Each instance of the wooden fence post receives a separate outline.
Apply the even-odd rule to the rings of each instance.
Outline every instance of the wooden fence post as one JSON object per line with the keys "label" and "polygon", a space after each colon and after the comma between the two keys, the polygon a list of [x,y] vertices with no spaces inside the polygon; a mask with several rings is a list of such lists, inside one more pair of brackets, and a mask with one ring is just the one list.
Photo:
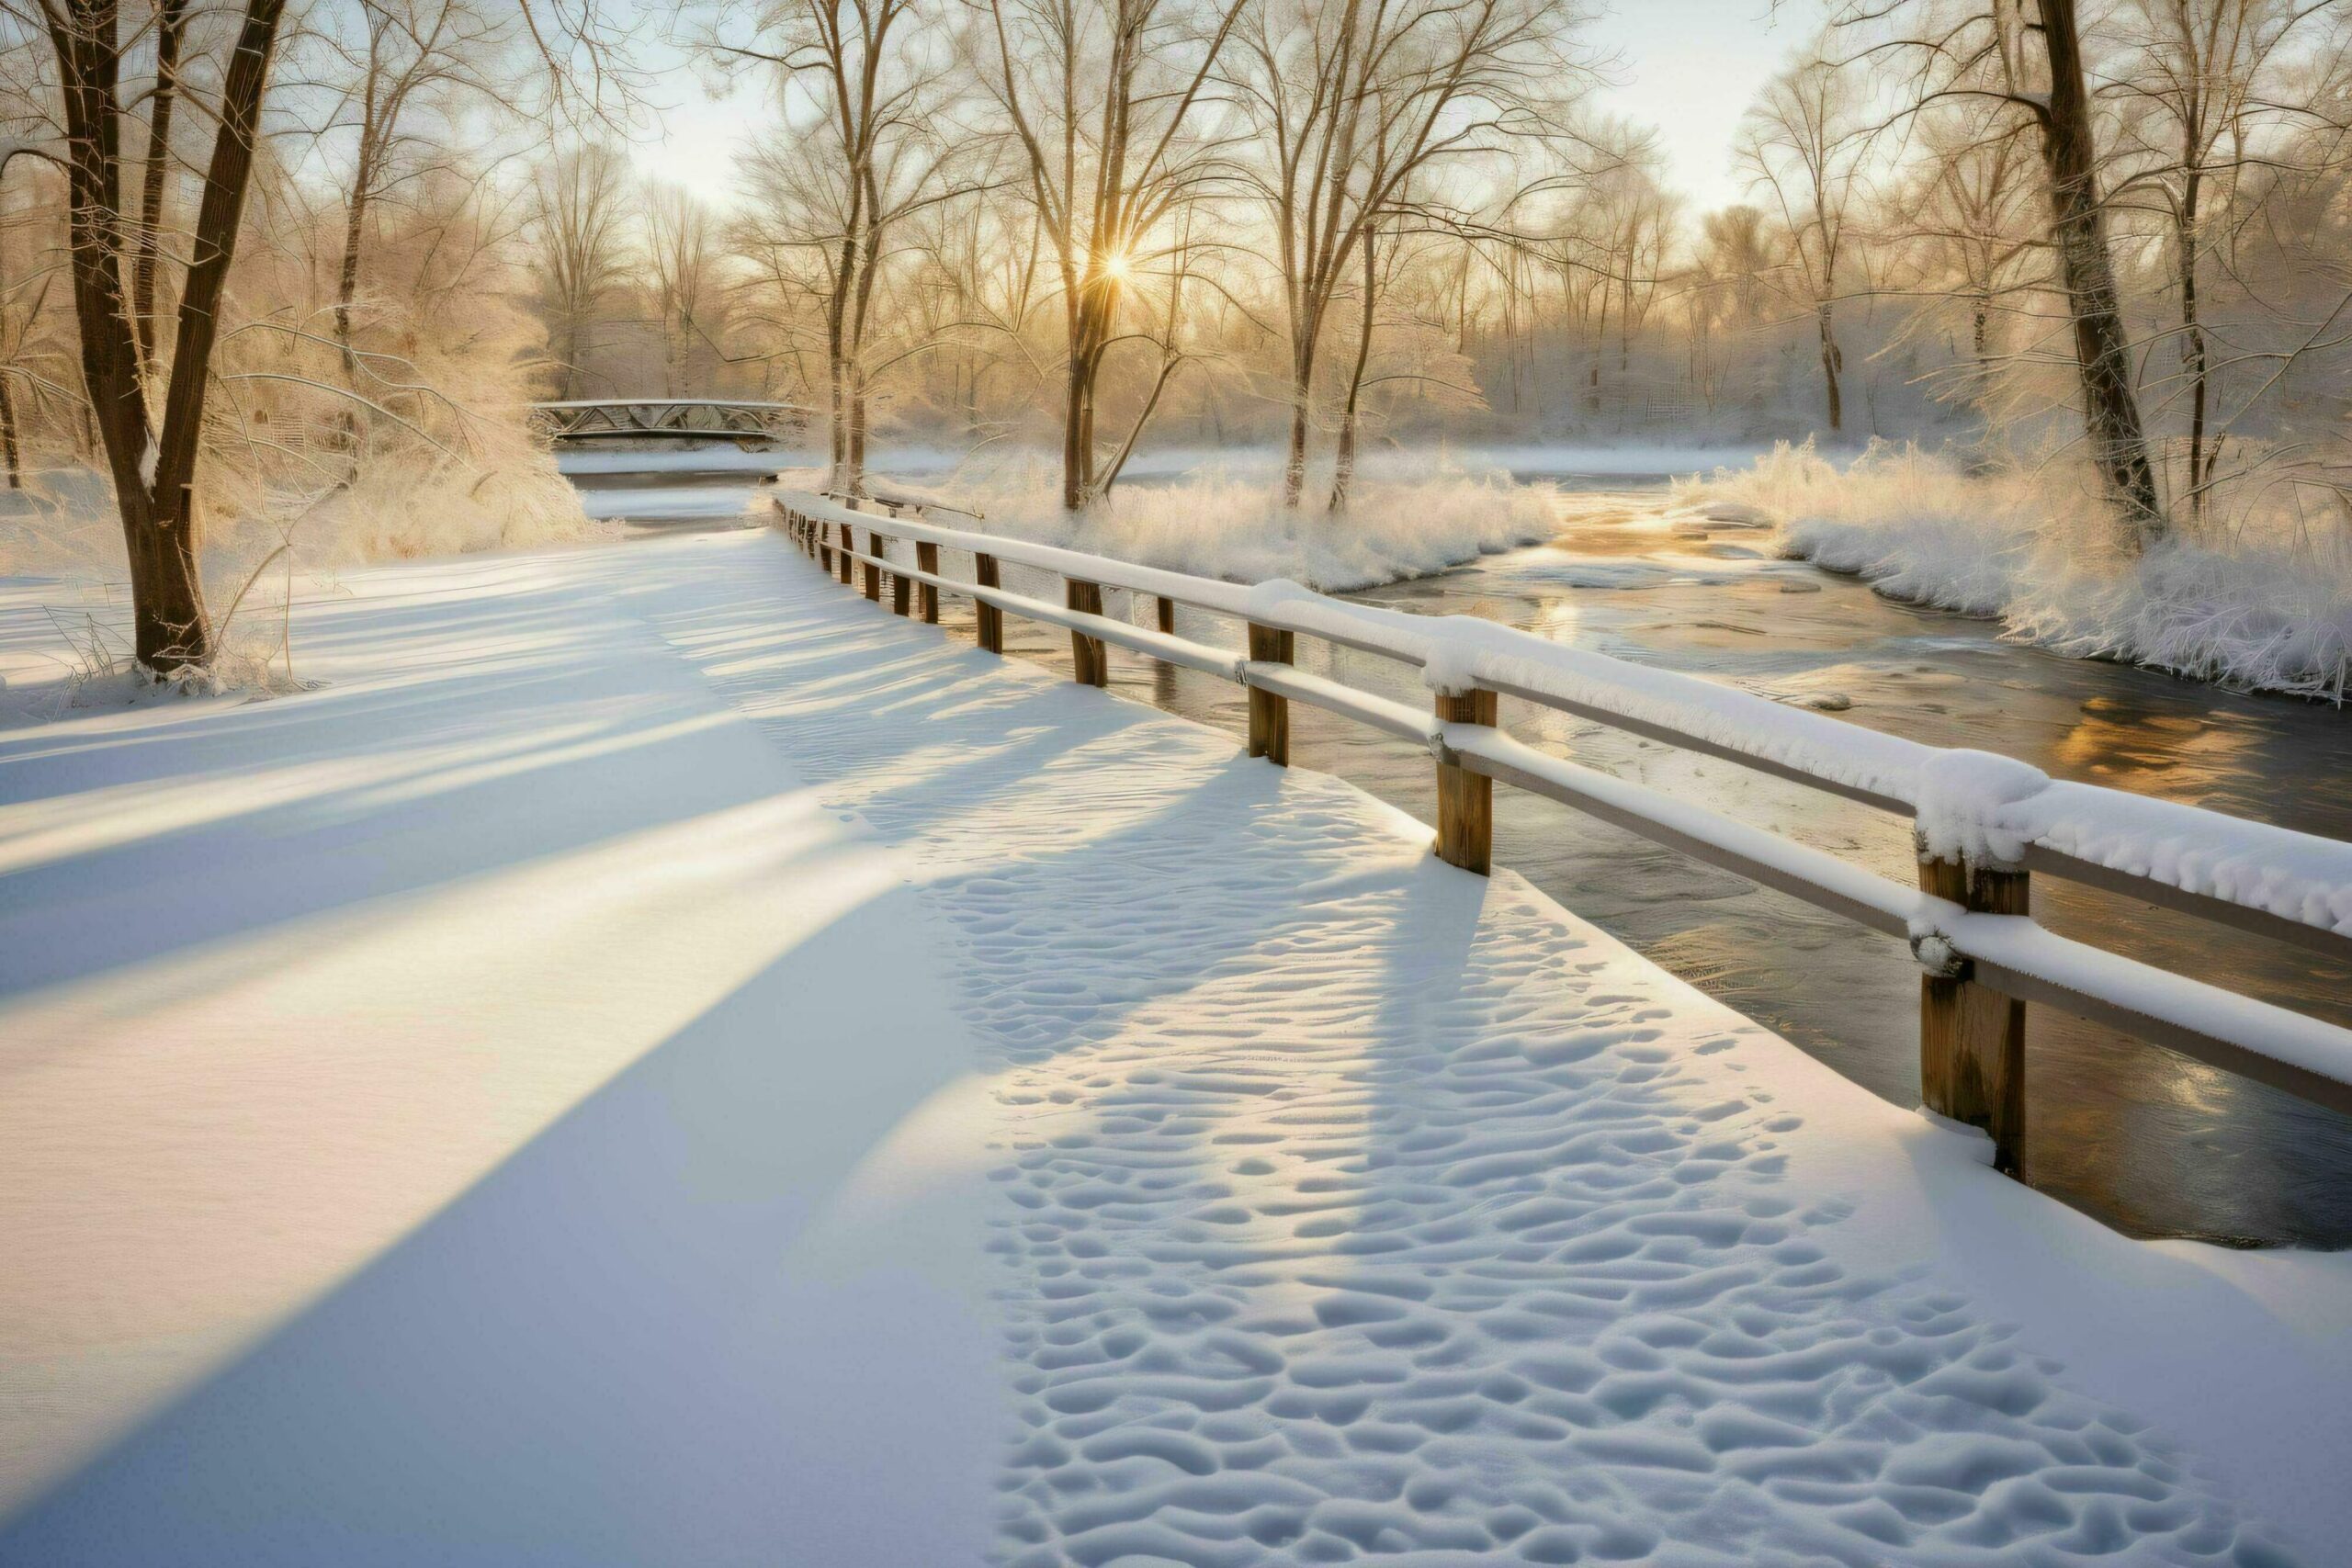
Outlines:
{"label": "wooden fence post", "polygon": [[[1100,688],[1107,686],[1107,656],[1102,641],[1074,629],[1070,633],[1075,681]],[[1103,608],[1100,585],[1074,578],[1066,580],[1066,607],[1075,612],[1101,615]]]}
{"label": "wooden fence post", "polygon": [[838,564],[840,581],[844,585],[851,585],[853,575],[852,553],[854,549],[854,529],[853,525],[843,523],[839,525],[841,539],[841,547]]}
{"label": "wooden fence post", "polygon": [[[1968,959],[1921,951],[1920,1051],[1923,1103],[1938,1114],[1985,1130],[1994,1141],[1996,1169],[2022,1179],[2026,1110],[2024,1065],[2026,1004],[1975,981]],[[2030,914],[2030,879],[2024,870],[1928,858],[1923,852],[1918,863],[1921,890],[1973,911],[2019,916]]]}
{"label": "wooden fence post", "polygon": [[1157,628],[1163,634],[1173,635],[1175,631],[1175,602],[1168,596],[1157,596]]}
{"label": "wooden fence post", "polygon": [[[1490,874],[1492,856],[1492,779],[1441,760],[1437,767],[1438,826],[1438,855],[1449,863],[1480,874]],[[1491,691],[1476,690],[1458,695],[1440,694],[1434,698],[1435,717],[1445,723],[1495,726],[1498,712],[1498,696]]]}
{"label": "wooden fence post", "polygon": [[901,573],[893,573],[891,577],[893,611],[901,617],[910,615],[910,592],[912,585],[911,579]]}
{"label": "wooden fence post", "polygon": [[[1279,766],[1287,766],[1290,730],[1287,697],[1252,686],[1248,689],[1249,718],[1248,755],[1266,758]],[[1248,625],[1248,652],[1251,661],[1288,664],[1294,660],[1294,633],[1251,624]]]}
{"label": "wooden fence post", "polygon": [[[880,600],[881,570],[876,559],[869,558],[863,563],[863,593],[869,601],[878,604]],[[866,532],[866,557],[878,558],[883,552],[883,537],[869,526]]]}
{"label": "wooden fence post", "polygon": [[[1001,607],[983,602],[976,602],[976,625],[978,646],[984,650],[1001,655],[1003,650],[1002,613]],[[998,588],[1001,586],[998,562],[992,555],[975,553],[977,583],[983,588]]]}
{"label": "wooden fence post", "polygon": [[815,537],[818,556],[822,570],[830,576],[834,570],[834,552],[832,545],[832,528],[831,524],[820,523],[816,525]]}
{"label": "wooden fence post", "polygon": [[[935,583],[926,582],[920,584],[921,616],[925,624],[935,625],[939,622],[939,590]],[[916,560],[919,570],[936,576],[939,570],[939,547],[935,543],[919,542],[916,547]]]}

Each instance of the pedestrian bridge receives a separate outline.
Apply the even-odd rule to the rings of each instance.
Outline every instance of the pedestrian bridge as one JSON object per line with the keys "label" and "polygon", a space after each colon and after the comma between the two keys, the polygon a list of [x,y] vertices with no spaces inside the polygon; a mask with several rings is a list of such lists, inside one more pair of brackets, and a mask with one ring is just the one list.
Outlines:
{"label": "pedestrian bridge", "polygon": [[772,444],[808,433],[817,411],[792,403],[717,399],[640,398],[547,401],[529,405],[533,422],[560,446],[646,438],[689,441],[730,440],[741,445]]}

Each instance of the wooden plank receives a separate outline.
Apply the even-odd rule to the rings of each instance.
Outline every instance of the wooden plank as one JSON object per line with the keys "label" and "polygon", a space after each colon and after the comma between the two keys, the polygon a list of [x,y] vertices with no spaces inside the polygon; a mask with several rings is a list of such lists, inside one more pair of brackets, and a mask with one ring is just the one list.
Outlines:
{"label": "wooden plank", "polygon": [[[1249,688],[1249,756],[1266,758],[1279,766],[1287,766],[1290,731],[1288,701],[1286,696],[1254,686]],[[1248,655],[1252,662],[1291,664],[1295,655],[1295,634],[1254,624],[1248,625]]]}
{"label": "wooden plank", "polygon": [[850,525],[845,523],[838,525],[840,530],[839,579],[843,585],[851,585],[853,575],[853,553],[855,547],[854,528]]}
{"label": "wooden plank", "polygon": [[1167,595],[1156,595],[1157,615],[1157,629],[1165,634],[1175,635],[1175,601]]}
{"label": "wooden plank", "polygon": [[[1001,655],[1003,651],[1002,612],[998,606],[982,602],[976,605],[976,623],[978,645],[981,649]],[[1001,586],[998,561],[991,554],[976,554],[976,575],[978,585],[993,590]]]}
{"label": "wooden plank", "polygon": [[890,575],[892,598],[892,606],[894,613],[901,616],[909,616],[911,613],[911,583],[909,577],[901,573],[894,573]]}
{"label": "wooden plank", "polygon": [[[1996,1168],[2022,1179],[2022,1148],[2025,1128],[2025,1003],[1979,982],[1968,959],[1955,957],[1948,973],[1925,972],[1920,982],[1920,1054],[1923,1103],[1939,1115],[1985,1130],[1994,1138]],[[2030,878],[2026,872],[1922,857],[1918,863],[1921,890],[1975,911],[2009,915],[2030,915]]]}
{"label": "wooden plank", "polygon": [[[1437,783],[1439,828],[1437,853],[1449,863],[1482,875],[1490,874],[1492,858],[1492,779],[1442,758],[1437,765]],[[1493,691],[1476,690],[1460,695],[1439,694],[1434,700],[1435,716],[1442,723],[1495,726],[1498,714],[1498,698]]]}
{"label": "wooden plank", "polygon": [[880,603],[881,588],[881,571],[876,558],[884,554],[885,543],[883,537],[869,527],[866,531],[866,547],[863,560],[863,592],[865,598],[876,604]]}
{"label": "wooden plank", "polygon": [[[937,625],[940,617],[940,598],[937,584],[923,581],[920,588],[922,618],[925,624]],[[916,547],[917,569],[922,572],[937,575],[939,569],[939,547],[935,543],[919,542]]]}
{"label": "wooden plank", "polygon": [[[1101,640],[1074,629],[1070,634],[1075,681],[1100,688],[1107,686],[1108,670],[1106,648]],[[1103,614],[1101,585],[1080,579],[1066,579],[1066,606],[1076,613],[1098,615]]]}

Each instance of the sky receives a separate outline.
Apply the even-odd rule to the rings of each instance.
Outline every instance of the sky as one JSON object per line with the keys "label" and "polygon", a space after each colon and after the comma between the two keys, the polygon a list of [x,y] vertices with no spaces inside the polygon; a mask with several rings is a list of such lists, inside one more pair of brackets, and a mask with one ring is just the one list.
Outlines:
{"label": "sky", "polygon": [[[1611,113],[1657,128],[1668,164],[1668,182],[1702,211],[1745,198],[1744,187],[1731,168],[1731,148],[1740,117],[1764,83],[1807,38],[1823,16],[1819,0],[1605,0],[1605,13],[1589,35],[1592,46],[1616,59],[1602,102]],[[664,75],[669,93],[659,124],[633,151],[640,172],[678,183],[723,206],[732,204],[731,164],[738,142],[775,123],[763,87],[749,80],[715,103],[684,66]]]}

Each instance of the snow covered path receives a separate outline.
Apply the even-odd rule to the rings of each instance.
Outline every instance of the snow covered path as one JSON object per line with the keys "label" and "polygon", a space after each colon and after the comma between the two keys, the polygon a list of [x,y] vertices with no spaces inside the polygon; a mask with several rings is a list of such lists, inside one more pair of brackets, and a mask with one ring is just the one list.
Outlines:
{"label": "snow covered path", "polygon": [[[123,1072],[205,1083],[195,1043],[318,1080],[284,1112],[293,1129],[356,1070],[379,1091],[423,1063],[458,1062],[391,1151],[287,1133],[272,1172],[341,1171],[351,1201],[402,1170],[408,1195],[365,1235],[264,1236],[328,1261],[204,1319],[214,1338],[186,1399],[117,1419],[134,1433],[0,1529],[0,1561],[709,1561],[1272,1562],[2329,1562],[2352,1530],[2352,1273],[2345,1259],[2132,1244],[1972,1163],[1970,1145],[1876,1100],[1654,969],[1507,874],[1482,882],[1435,863],[1423,829],[1334,779],[1245,760],[1229,739],[984,655],[851,597],[773,536],[729,536],[370,574],[315,612],[326,692],[196,717],[158,709],[0,735],[0,1070],[32,1089],[0,1103],[0,1247],[49,1266],[0,1283],[0,1317],[68,1339],[89,1271],[134,1296],[151,1261],[59,1237],[59,1189],[102,1234],[156,1195],[79,1161],[92,1134],[22,1141],[103,1092],[95,1146],[123,1154],[146,1135],[104,1120],[157,1110]],[[201,952],[114,934],[131,892],[220,901],[222,853],[281,857],[225,879],[266,904]],[[199,802],[134,844],[107,749],[134,741],[152,779],[202,773],[247,815]],[[401,698],[310,741],[322,755],[259,759],[372,679]],[[483,1075],[585,1042],[591,1064],[513,1075],[501,1120],[474,1110]],[[196,1115],[167,1130],[191,1171],[225,1134]],[[337,649],[332,628],[357,614],[381,641]],[[318,1305],[253,1344],[266,1317],[325,1292]],[[0,1426],[37,1449],[64,1416]],[[323,854],[344,894],[300,892]],[[180,1258],[185,1290],[220,1271]],[[236,1194],[230,1216],[288,1200]]]}

